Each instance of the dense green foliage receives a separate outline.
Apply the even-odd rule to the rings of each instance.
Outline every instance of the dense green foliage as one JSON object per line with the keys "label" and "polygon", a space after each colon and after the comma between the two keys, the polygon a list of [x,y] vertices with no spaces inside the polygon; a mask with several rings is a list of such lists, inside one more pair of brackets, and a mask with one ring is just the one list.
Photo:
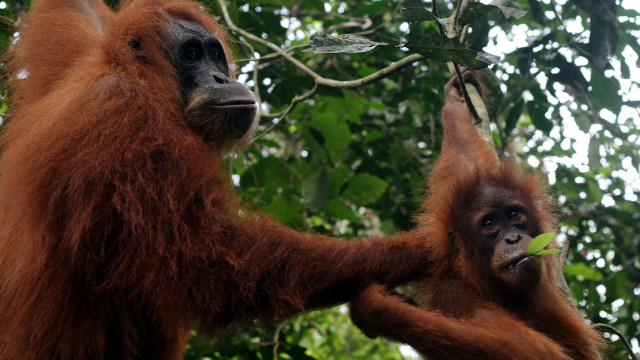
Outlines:
{"label": "dense green foliage", "polygon": [[[475,6],[461,22],[471,25],[462,50],[442,52],[438,49],[450,43],[441,39],[436,21],[407,21],[433,17],[421,10],[401,11],[405,8],[432,8],[419,0],[391,1],[366,1],[267,0],[227,2],[230,18],[239,28],[279,47],[326,80],[358,80],[418,52],[433,55],[365,85],[346,90],[326,82],[284,117],[262,116],[258,140],[251,148],[225,159],[238,193],[246,203],[295,228],[350,238],[411,229],[429,166],[437,159],[441,134],[439,111],[443,103],[442,91],[450,73],[442,57],[459,58],[478,51],[502,56],[492,68],[499,82],[491,95],[497,119],[492,132],[498,148],[522,160],[523,164],[548,174],[561,219],[560,238],[569,240],[565,277],[582,311],[595,322],[611,324],[630,340],[636,352],[640,352],[640,202],[640,112],[640,69],[640,12],[631,8],[633,1],[577,0],[518,0],[516,5],[527,13],[518,19],[505,18],[499,10]],[[396,344],[366,338],[350,324],[345,306],[309,314],[278,324],[258,324],[230,329],[222,339],[211,341],[195,335],[186,358],[245,359],[293,359],[404,359]],[[258,91],[264,112],[275,114],[286,109],[294,98],[314,89],[314,78],[285,57],[273,55],[275,50],[232,30],[239,78]],[[313,33],[357,34],[380,44],[368,52],[317,54],[302,51]],[[0,41],[9,48],[28,3],[21,0],[0,1]],[[618,337],[605,334],[612,341],[609,355],[614,359],[628,358]],[[436,0],[441,19],[449,17],[457,1]],[[223,14],[218,0],[208,0],[207,4],[217,16]],[[407,40],[423,49],[401,47]],[[0,115],[9,112],[4,101],[0,106]]]}

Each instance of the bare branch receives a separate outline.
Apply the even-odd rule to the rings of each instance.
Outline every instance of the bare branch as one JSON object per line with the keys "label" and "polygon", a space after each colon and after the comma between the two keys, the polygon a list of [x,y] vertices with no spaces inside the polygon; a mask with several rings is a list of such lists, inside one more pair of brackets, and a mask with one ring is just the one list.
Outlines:
{"label": "bare branch", "polygon": [[282,49],[276,45],[250,33],[240,28],[233,23],[231,19],[226,5],[224,0],[217,0],[220,6],[223,13],[223,16],[228,27],[233,31],[238,33],[247,38],[271,49],[292,63],[310,76],[315,79],[322,77],[316,73],[298,60]]}
{"label": "bare branch", "polygon": [[[265,55],[258,58],[234,59],[236,63],[241,62],[246,62],[255,61],[259,59],[261,61],[273,60],[279,58],[281,55],[278,53],[272,53]],[[296,45],[292,46],[286,50],[287,53],[291,53],[296,50],[302,48],[306,47],[309,45],[307,44],[298,44],[300,45]]]}
{"label": "bare branch", "polygon": [[273,359],[276,360],[278,359],[278,352],[277,352],[280,342],[279,344],[279,339],[280,333],[285,323],[283,322],[277,326],[274,336],[273,340],[268,342],[262,342],[255,345],[252,347],[255,349],[262,347],[273,345]]}
{"label": "bare branch", "polygon": [[379,29],[389,24],[392,20],[393,19],[395,19],[396,15],[400,10],[403,6],[403,2],[399,1],[397,5],[394,9],[391,15],[386,20],[370,29],[369,29],[359,32],[353,33],[356,35],[364,35],[373,33]]}
{"label": "bare branch", "polygon": [[279,124],[280,124],[285,116],[290,113],[297,104],[310,98],[316,94],[319,88],[317,82],[312,89],[308,92],[304,94],[299,96],[295,96],[292,100],[288,108],[280,113],[270,114],[265,114],[261,113],[261,117],[274,118],[278,118],[276,122],[261,134],[255,137],[253,141],[256,141],[275,128]]}
{"label": "bare branch", "polygon": [[[253,72],[254,89],[253,90],[254,96],[258,105],[258,111],[260,115],[262,112],[261,104],[262,104],[259,88],[259,73],[260,59],[255,59],[251,61],[255,61]],[[240,44],[249,48],[251,54],[255,54],[255,49],[250,43],[246,42],[240,42]]]}
{"label": "bare branch", "polygon": [[316,79],[318,84],[321,85],[338,88],[356,88],[371,83],[387,76],[394,72],[399,70],[415,62],[425,59],[424,56],[417,54],[412,54],[380,70],[373,74],[356,80],[344,81],[333,80],[321,77]]}
{"label": "bare branch", "polygon": [[[332,26],[325,30],[323,33],[330,33],[335,31],[339,29],[351,27],[358,27],[362,29],[363,30],[370,28],[372,24],[372,20],[368,18],[355,18],[351,21],[349,21]],[[361,22],[355,21],[356,20],[361,20]]]}
{"label": "bare branch", "polygon": [[295,105],[312,97],[316,94],[319,89],[318,83],[316,83],[312,89],[302,95],[295,96],[292,100],[288,108],[285,110],[278,113],[266,113],[261,115],[262,117],[273,118],[279,118],[280,121],[282,118],[292,111]]}

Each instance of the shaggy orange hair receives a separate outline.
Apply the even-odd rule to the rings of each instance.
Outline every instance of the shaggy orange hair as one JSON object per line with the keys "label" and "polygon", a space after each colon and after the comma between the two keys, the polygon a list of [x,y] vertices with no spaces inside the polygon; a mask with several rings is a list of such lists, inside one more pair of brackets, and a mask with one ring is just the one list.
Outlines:
{"label": "shaggy orange hair", "polygon": [[333,305],[353,298],[360,285],[375,281],[394,284],[416,278],[428,265],[427,249],[412,236],[352,242],[295,232],[258,214],[240,211],[216,153],[186,126],[180,84],[166,48],[167,19],[185,19],[203,24],[224,43],[225,33],[198,2],[142,0],[124,4],[116,13],[97,0],[38,0],[27,17],[27,24],[12,52],[11,67],[14,75],[12,117],[1,135],[0,180],[0,360],[33,359],[180,359],[192,325],[212,333],[232,323],[257,317],[282,319],[313,308]]}

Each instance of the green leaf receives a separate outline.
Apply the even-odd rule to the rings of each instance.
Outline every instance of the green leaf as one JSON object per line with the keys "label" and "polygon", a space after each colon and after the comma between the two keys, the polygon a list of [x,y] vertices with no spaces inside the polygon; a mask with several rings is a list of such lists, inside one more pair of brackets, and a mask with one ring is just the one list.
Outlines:
{"label": "green leaf", "polygon": [[344,198],[359,206],[369,205],[375,203],[385,191],[388,185],[388,183],[377,177],[369,174],[359,174],[350,180],[343,194]]}
{"label": "green leaf", "polygon": [[288,178],[290,175],[290,171],[281,164],[278,160],[273,157],[261,158],[255,165],[254,165],[249,168],[242,174],[240,183],[242,187],[256,187],[265,188],[273,191],[284,184],[288,183]]}
{"label": "green leaf", "polygon": [[601,273],[595,269],[590,267],[583,263],[576,263],[567,266],[563,270],[565,274],[574,276],[579,280],[585,280],[602,281],[603,277],[602,273]]}
{"label": "green leaf", "polygon": [[328,112],[326,113],[315,113],[309,123],[308,134],[329,153],[333,161],[339,160],[351,141],[351,133],[345,118],[335,116],[334,114]]}
{"label": "green leaf", "polygon": [[499,8],[506,18],[512,17],[518,19],[526,14],[526,12],[511,5],[515,1],[509,0],[494,0],[491,4],[485,5],[478,2],[472,2],[464,11],[458,21],[460,25],[465,25],[483,17],[489,13]]}
{"label": "green leaf", "polygon": [[624,276],[624,273],[620,274],[622,276],[616,276],[613,280],[613,281],[615,285],[610,287],[608,284],[607,287],[608,289],[613,288],[611,287],[615,288],[615,292],[616,296],[620,298],[624,298],[625,296],[629,291],[629,289],[633,287],[633,285],[629,283],[628,278],[628,276]]}
{"label": "green leaf", "polygon": [[479,52],[464,47],[457,38],[451,38],[441,35],[427,35],[429,36],[410,39],[405,45],[409,49],[414,52],[425,56],[431,59],[444,62],[453,62],[458,64],[462,64],[472,69],[481,69],[498,62],[500,58],[490,54]]}
{"label": "green leaf", "polygon": [[339,35],[333,34],[319,35],[315,32],[310,38],[310,44],[311,48],[303,51],[317,54],[326,53],[360,53],[367,52],[381,45],[390,45],[387,43],[379,42],[375,42],[363,37],[349,34]]}
{"label": "green leaf", "polygon": [[630,79],[631,74],[630,73],[631,71],[628,65],[625,61],[621,61],[623,62],[620,62],[621,70],[621,78],[626,79]]}
{"label": "green leaf", "polygon": [[581,131],[586,132],[588,132],[590,128],[592,123],[592,119],[588,112],[584,111],[580,111],[573,114],[575,120],[577,124]]}
{"label": "green leaf", "polygon": [[602,190],[599,185],[598,181],[594,178],[587,178],[587,187],[589,199],[594,203],[599,204],[602,200],[604,194]]}
{"label": "green leaf", "polygon": [[489,13],[497,9],[497,7],[483,4],[475,2],[471,2],[467,8],[463,12],[458,21],[459,25],[464,25],[469,24],[475,20],[483,17]]}
{"label": "green leaf", "polygon": [[331,177],[330,196],[333,197],[338,197],[343,187],[351,177],[351,171],[347,166],[341,165],[330,170]]}
{"label": "green leaf", "polygon": [[524,101],[522,98],[518,98],[512,105],[509,109],[506,117],[505,126],[505,134],[510,134],[515,127],[519,118],[522,113],[524,106]]}
{"label": "green leaf", "polygon": [[622,106],[622,98],[618,93],[620,88],[618,83],[615,79],[607,78],[598,70],[594,69],[591,73],[591,79],[590,84],[592,89],[591,91],[591,95],[593,103],[598,111],[606,108],[616,114],[619,113]]}
{"label": "green leaf", "polygon": [[404,0],[403,3],[407,8],[414,7],[422,7],[423,5],[423,1],[421,0]]}
{"label": "green leaf", "polygon": [[411,22],[422,21],[437,21],[440,19],[433,14],[433,13],[422,7],[410,7],[406,8],[403,8],[402,11],[403,14],[406,19]]}
{"label": "green leaf", "polygon": [[309,129],[309,131],[312,137],[323,149],[326,142],[324,135],[319,131],[312,126],[310,126]]}
{"label": "green leaf", "polygon": [[589,140],[588,156],[589,164],[591,171],[595,173],[600,169],[600,153],[599,151],[600,147],[600,143],[599,139],[595,136],[591,136]]}
{"label": "green leaf", "polygon": [[537,256],[545,255],[550,254],[560,253],[562,251],[559,249],[545,249],[547,250],[542,250],[535,253],[534,255]]}
{"label": "green leaf", "polygon": [[271,203],[263,210],[274,219],[281,223],[299,229],[303,227],[303,221],[301,203],[296,199],[288,199],[281,197],[275,197]]}
{"label": "green leaf", "polygon": [[369,133],[368,133],[364,139],[363,142],[364,146],[365,145],[369,144],[383,138],[387,136],[387,133],[382,131],[373,131]]}
{"label": "green leaf", "polygon": [[329,216],[339,219],[347,220],[354,223],[359,221],[358,217],[354,213],[354,212],[338,199],[330,199],[325,202],[323,209]]}
{"label": "green leaf", "polygon": [[527,256],[531,256],[536,255],[536,253],[540,251],[552,241],[556,233],[545,233],[539,235],[532,239],[527,249],[526,254]]}
{"label": "green leaf", "polygon": [[548,134],[553,128],[553,124],[546,116],[547,107],[542,105],[535,101],[528,101],[527,104],[527,110],[533,124],[540,130]]}
{"label": "green leaf", "polygon": [[488,5],[498,7],[506,18],[513,18],[518,19],[525,15],[526,11],[520,9],[512,5],[518,2],[511,0],[494,0]]}
{"label": "green leaf", "polygon": [[323,206],[329,195],[330,184],[331,180],[329,171],[326,167],[322,166],[312,171],[304,180],[302,186],[302,197],[309,208],[313,211],[319,211]]}
{"label": "green leaf", "polygon": [[389,2],[383,1],[372,2],[370,1],[362,1],[358,6],[350,15],[354,17],[364,17],[366,16],[373,17],[372,15],[382,12],[388,9],[391,4]]}

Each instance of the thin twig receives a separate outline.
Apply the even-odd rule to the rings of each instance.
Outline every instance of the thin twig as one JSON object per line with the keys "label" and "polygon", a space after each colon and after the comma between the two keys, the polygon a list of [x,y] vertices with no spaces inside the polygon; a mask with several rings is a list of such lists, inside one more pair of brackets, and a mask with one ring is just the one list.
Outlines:
{"label": "thin twig", "polygon": [[[253,91],[255,99],[258,105],[258,113],[260,114],[262,113],[262,109],[261,105],[262,103],[259,88],[260,90],[259,78],[259,74],[260,58],[253,60],[255,62],[253,70],[253,75],[254,87]],[[255,54],[255,49],[250,43],[246,42],[238,42],[241,44],[249,48],[251,54]]]}
{"label": "thin twig", "polygon": [[278,358],[277,350],[279,346],[279,336],[282,329],[284,325],[284,322],[279,324],[276,330],[274,338],[273,357],[274,360],[277,360]]}
{"label": "thin twig", "polygon": [[[438,1],[434,0],[432,2],[432,12],[438,19],[439,17],[439,16],[437,8],[437,2]],[[441,35],[445,35],[445,31],[442,25],[439,21],[436,21],[439,31]]]}
{"label": "thin twig", "polygon": [[316,94],[319,89],[319,85],[316,83],[312,89],[302,95],[295,96],[291,101],[288,108],[278,113],[272,113],[262,114],[262,117],[273,118],[277,118],[280,120],[289,113],[290,113],[297,104],[308,99],[312,97]]}
{"label": "thin twig", "polygon": [[[255,61],[258,59],[262,61],[277,59],[278,58],[282,56],[278,53],[272,53],[265,55],[258,58],[234,59],[235,63],[242,62],[246,62]],[[306,47],[309,45],[307,44],[299,44],[289,47],[286,51],[287,53],[291,53],[296,50],[302,48]]]}
{"label": "thin twig", "polygon": [[292,100],[288,108],[280,113],[274,114],[262,114],[263,117],[272,118],[278,118],[277,121],[262,133],[254,138],[254,142],[258,140],[271,131],[279,124],[288,113],[290,113],[297,104],[312,97],[318,91],[319,87],[317,82],[312,89],[308,92],[300,96],[295,96]]}
{"label": "thin twig", "polygon": [[336,88],[357,88],[371,83],[381,79],[397,71],[418,61],[425,59],[425,56],[417,54],[412,54],[368,76],[359,79],[347,81],[341,81],[329,79],[321,77],[317,79],[317,84]]}
{"label": "thin twig", "polygon": [[460,37],[460,41],[462,44],[466,40],[467,32],[468,34],[469,25],[470,24],[468,24],[463,27]]}
{"label": "thin twig", "polygon": [[[368,76],[356,80],[342,81],[325,78],[318,74],[298,60],[292,56],[289,52],[282,49],[276,45],[252,34],[236,26],[231,19],[226,5],[224,0],[218,0],[224,18],[228,28],[248,39],[267,47],[293,64],[314,79],[315,85],[312,90],[300,96],[296,96],[291,102],[287,109],[279,113],[273,114],[261,114],[262,117],[277,117],[281,119],[294,109],[296,104],[313,96],[318,90],[318,86],[324,86],[347,89],[360,87],[372,83],[425,58],[424,56],[417,54],[410,55]],[[267,130],[267,132],[274,128],[276,124]]]}
{"label": "thin twig", "polygon": [[599,323],[597,323],[592,325],[593,328],[598,329],[605,329],[614,333],[618,336],[623,343],[631,359],[632,360],[636,360],[638,359],[633,352],[633,351],[630,345],[623,335],[616,329],[611,326],[607,324]]}
{"label": "thin twig", "polygon": [[319,75],[298,60],[294,58],[289,54],[276,45],[272,43],[254,35],[242,29],[235,25],[231,19],[226,5],[224,0],[218,0],[221,9],[226,23],[229,28],[233,31],[238,33],[247,38],[269,48],[273,50],[292,63],[310,76],[315,79],[321,76]]}
{"label": "thin twig", "polygon": [[403,2],[399,1],[392,13],[386,20],[370,29],[359,32],[354,33],[354,34],[359,35],[365,35],[373,33],[377,30],[387,25],[392,21],[403,6]]}
{"label": "thin twig", "polygon": [[349,21],[331,26],[322,32],[322,34],[332,33],[333,32],[339,29],[351,27],[358,27],[362,29],[363,30],[370,28],[372,24],[372,20],[368,18],[357,18],[359,19],[363,19],[363,22],[351,21]]}
{"label": "thin twig", "polygon": [[278,355],[277,350],[279,346],[279,336],[282,329],[285,323],[281,322],[277,327],[272,341],[258,343],[253,347],[258,348],[266,346],[273,345],[273,360],[277,360],[278,359]]}

